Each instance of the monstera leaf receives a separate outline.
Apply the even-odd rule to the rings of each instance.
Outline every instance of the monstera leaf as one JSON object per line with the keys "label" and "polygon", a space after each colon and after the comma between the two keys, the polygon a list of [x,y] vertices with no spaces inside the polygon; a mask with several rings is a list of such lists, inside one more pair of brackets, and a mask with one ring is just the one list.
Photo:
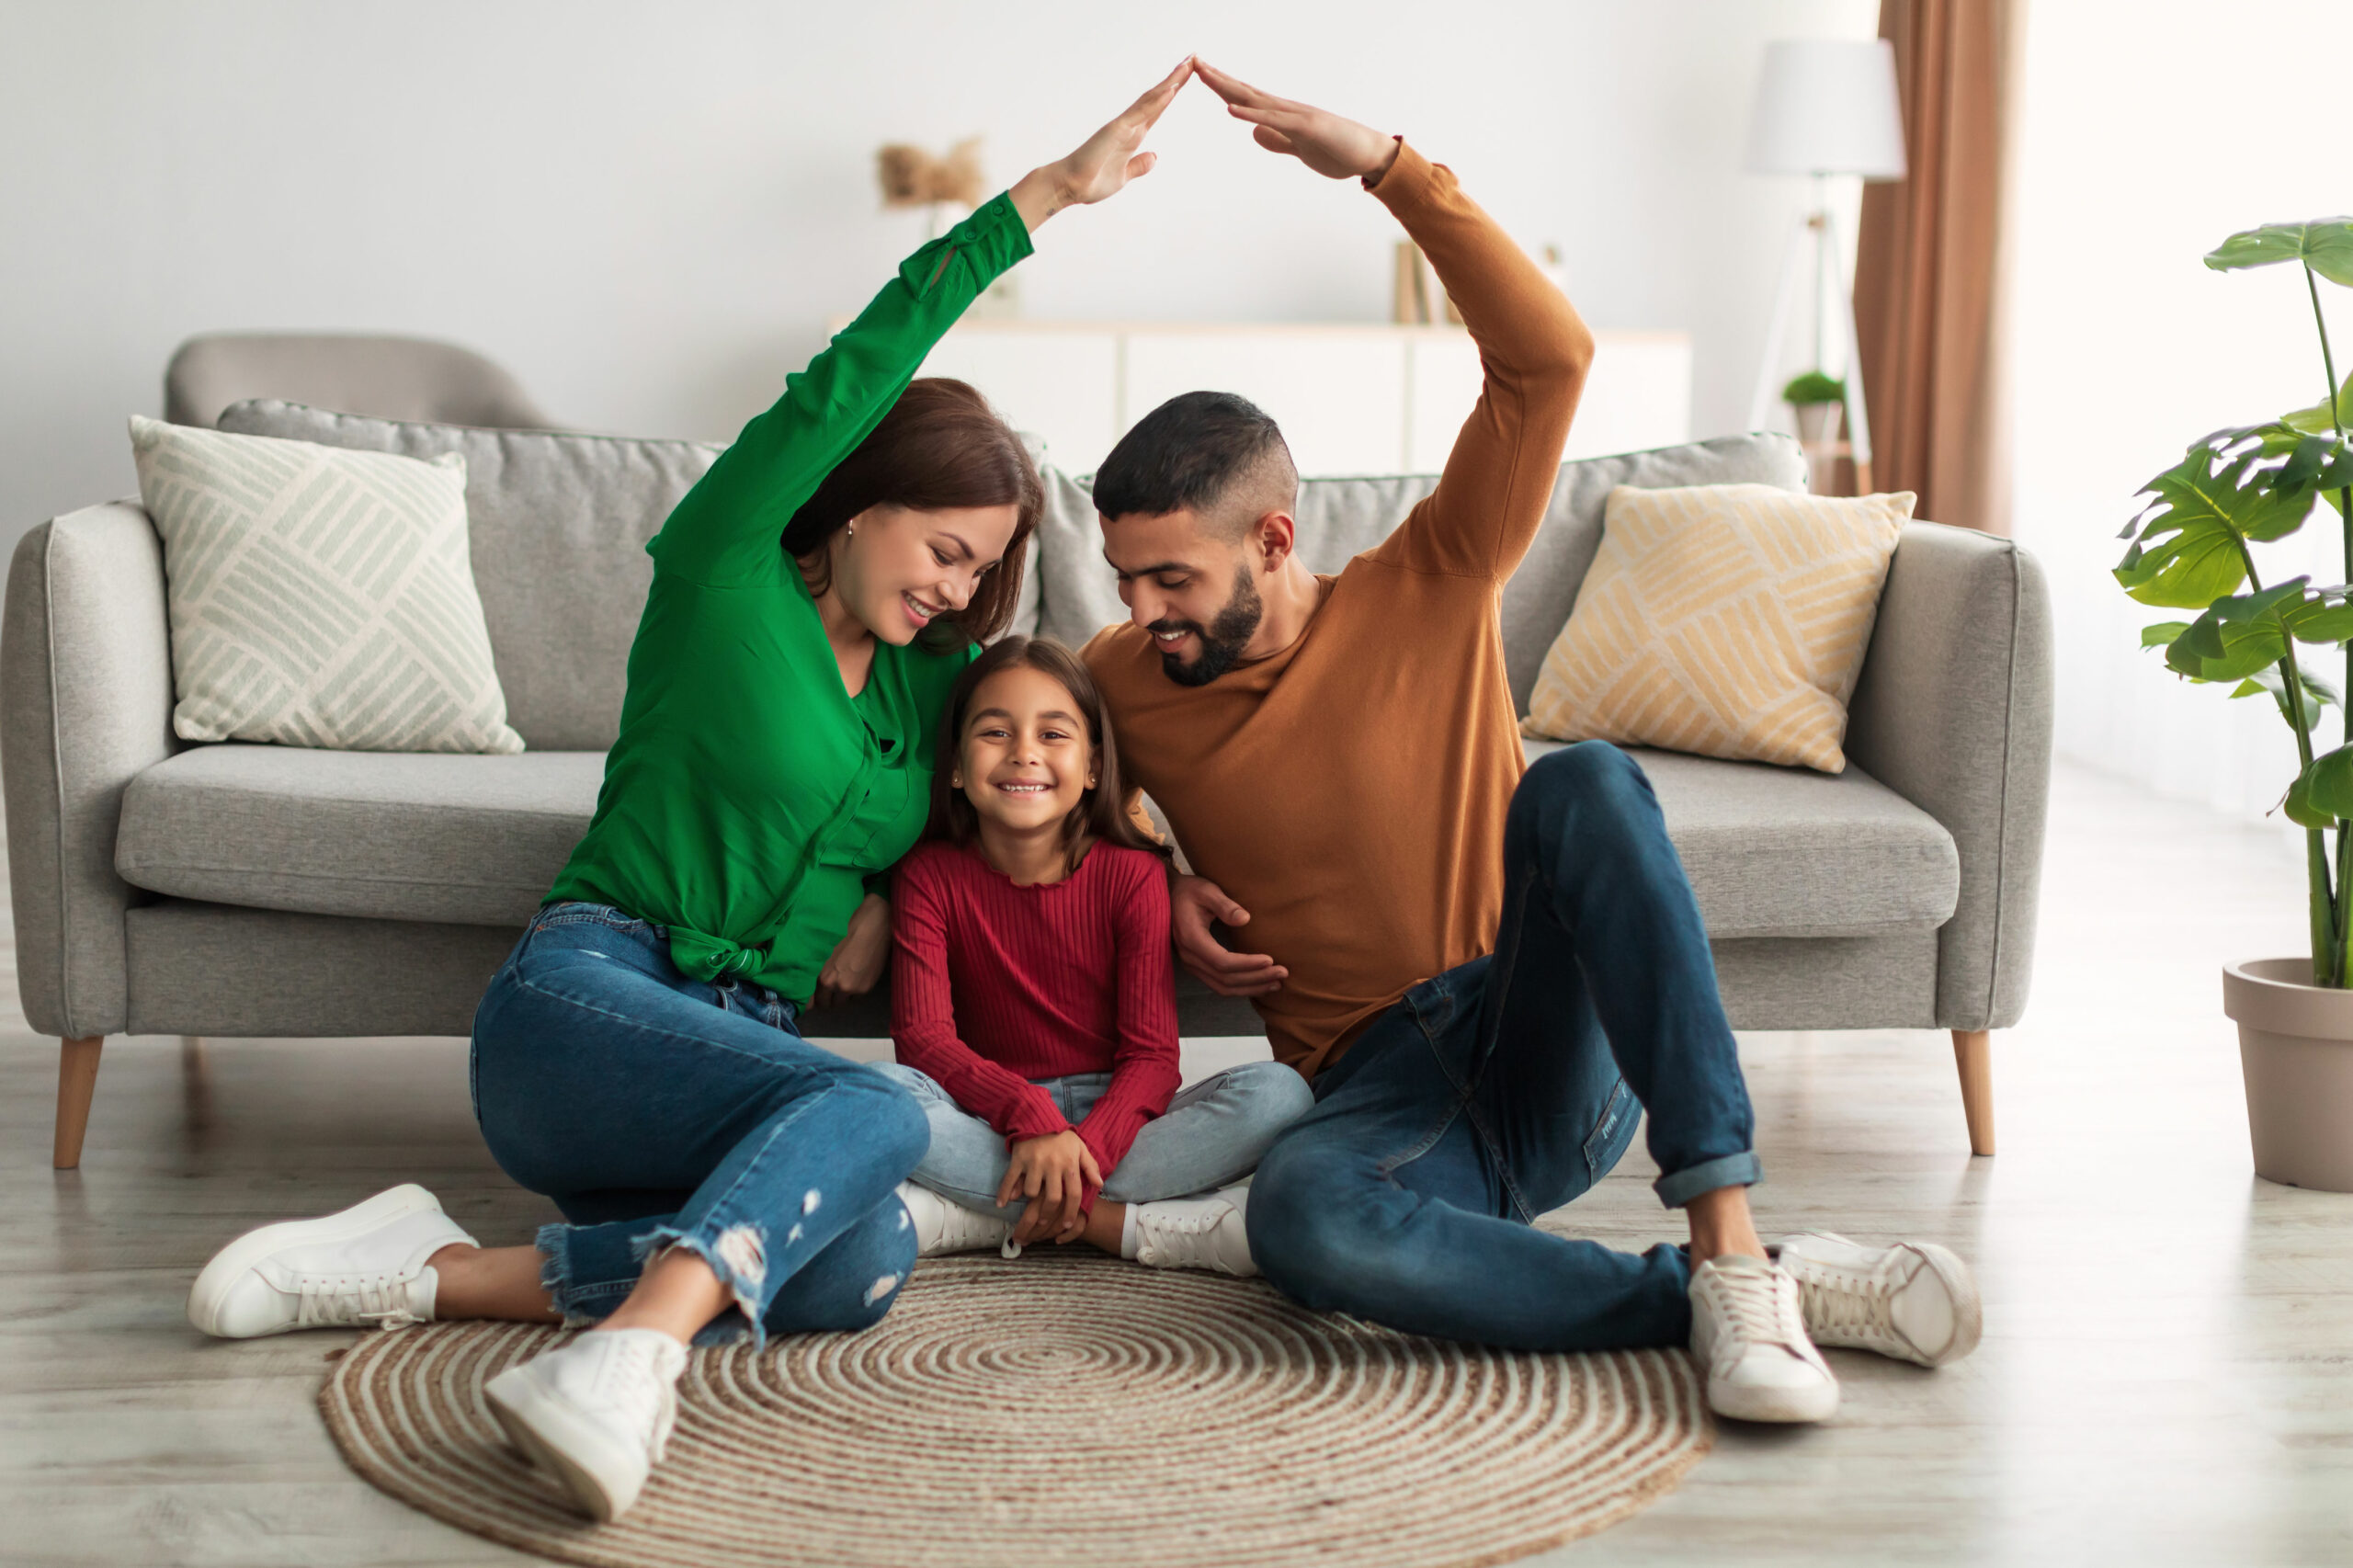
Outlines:
{"label": "monstera leaf", "polygon": [[2299,261],[2320,276],[2340,285],[2353,287],[2353,217],[2336,217],[2300,223],[2268,225],[2234,234],[2202,259],[2211,269],[2228,271]]}
{"label": "monstera leaf", "polygon": [[2182,462],[2150,480],[2140,494],[2154,497],[2126,531],[2139,535],[2113,574],[2132,598],[2153,606],[2201,609],[2238,587],[2246,575],[2245,542],[2275,540],[2298,528],[2311,510],[2312,493],[2280,494],[2268,483],[2274,456],[2258,441],[2239,441],[2218,452],[2207,439],[2192,446]]}
{"label": "monstera leaf", "polygon": [[[2295,727],[2299,715],[2290,709],[2286,680],[2276,665],[2255,673],[2229,693],[2234,699],[2268,693],[2274,699],[2284,720]],[[2310,675],[2302,676],[2303,727],[2307,733],[2317,733],[2323,705],[2342,705],[2338,692],[2328,684]]]}
{"label": "monstera leaf", "polygon": [[2329,403],[2319,403],[2283,415],[2279,423],[2305,434],[2323,434],[2334,431],[2339,419],[2353,428],[2353,376],[2348,376],[2337,394],[2334,419]]}
{"label": "monstera leaf", "polygon": [[2290,786],[2283,803],[2287,814],[2296,823],[2311,829],[2335,826],[2338,818],[2353,818],[2353,744],[2337,748],[2315,757]]}
{"label": "monstera leaf", "polygon": [[2283,606],[2302,603],[2308,580],[2299,578],[2256,594],[2222,597],[2171,640],[2166,649],[2165,664],[2177,673],[2200,681],[2242,681],[2281,661],[2289,634],[2280,613]]}

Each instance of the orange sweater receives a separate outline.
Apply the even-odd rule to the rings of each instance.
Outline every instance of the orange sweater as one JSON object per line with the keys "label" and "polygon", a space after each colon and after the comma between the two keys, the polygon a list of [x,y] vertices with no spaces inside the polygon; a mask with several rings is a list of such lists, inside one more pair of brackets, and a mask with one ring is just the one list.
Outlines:
{"label": "orange sweater", "polygon": [[1256,1000],[1277,1057],[1312,1077],[1416,982],[1492,950],[1504,897],[1500,850],[1507,805],[1524,766],[1499,633],[1499,595],[1543,519],[1593,348],[1590,335],[1566,300],[1453,179],[1407,145],[1373,190],[1430,258],[1482,353],[1484,386],[1434,490],[1384,542],[1322,582],[1324,602],[1293,644],[1198,688],[1169,681],[1149,637],[1130,623],[1102,631],[1083,652],[1108,702],[1127,777],[1161,804],[1192,866],[1252,914],[1239,945],[1269,954],[1290,970],[1282,989]]}

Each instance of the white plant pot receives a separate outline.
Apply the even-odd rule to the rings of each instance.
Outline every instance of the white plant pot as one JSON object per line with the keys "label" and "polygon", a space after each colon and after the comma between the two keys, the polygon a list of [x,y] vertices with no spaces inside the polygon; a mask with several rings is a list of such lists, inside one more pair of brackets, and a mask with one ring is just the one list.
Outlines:
{"label": "white plant pot", "polygon": [[2316,987],[2309,983],[2310,960],[2292,958],[2251,960],[2224,966],[2224,1010],[2238,1025],[2255,1169],[2259,1176],[2283,1184],[2336,1192],[2353,1192],[2353,991]]}

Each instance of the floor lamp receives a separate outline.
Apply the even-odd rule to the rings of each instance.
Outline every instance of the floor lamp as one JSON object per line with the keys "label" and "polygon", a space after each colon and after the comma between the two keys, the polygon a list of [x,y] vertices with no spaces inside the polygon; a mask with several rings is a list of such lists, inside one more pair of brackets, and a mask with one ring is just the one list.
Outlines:
{"label": "floor lamp", "polygon": [[1858,176],[1866,180],[1902,180],[1906,170],[1893,45],[1884,40],[1802,40],[1768,43],[1750,127],[1746,167],[1752,173],[1809,176],[1813,182],[1813,210],[1795,222],[1787,244],[1751,407],[1750,427],[1763,429],[1771,416],[1781,355],[1811,245],[1815,330],[1813,369],[1824,370],[1831,332],[1840,333],[1846,363],[1844,408],[1859,492],[1870,493],[1871,450],[1851,288],[1827,195],[1830,177]]}

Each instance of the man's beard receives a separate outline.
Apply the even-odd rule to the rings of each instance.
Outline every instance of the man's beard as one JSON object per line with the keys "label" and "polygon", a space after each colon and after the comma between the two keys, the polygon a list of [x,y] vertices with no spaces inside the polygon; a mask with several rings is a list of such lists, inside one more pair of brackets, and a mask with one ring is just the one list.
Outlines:
{"label": "man's beard", "polygon": [[1180,631],[1195,634],[1202,644],[1199,657],[1188,665],[1174,654],[1162,653],[1164,672],[1174,682],[1191,687],[1206,686],[1233,668],[1243,651],[1258,629],[1263,617],[1263,605],[1245,566],[1238,572],[1234,592],[1207,629],[1195,622],[1162,618],[1147,629],[1159,635]]}

